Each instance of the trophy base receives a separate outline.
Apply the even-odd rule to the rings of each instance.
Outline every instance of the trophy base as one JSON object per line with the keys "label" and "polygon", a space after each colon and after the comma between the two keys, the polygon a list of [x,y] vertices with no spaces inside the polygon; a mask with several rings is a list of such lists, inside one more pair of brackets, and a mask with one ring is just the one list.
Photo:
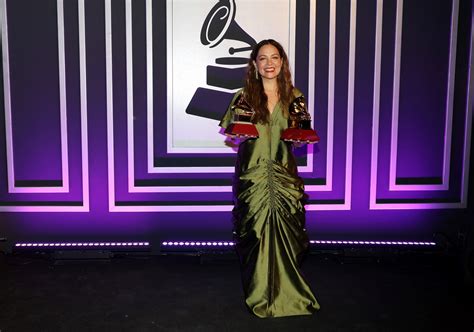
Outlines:
{"label": "trophy base", "polygon": [[241,136],[253,138],[257,138],[259,137],[258,132],[254,124],[246,122],[233,122],[226,128],[225,133],[226,135],[233,136]]}
{"label": "trophy base", "polygon": [[287,128],[289,129],[284,130],[281,136],[281,139],[287,141],[301,142],[305,142],[310,144],[319,142],[319,137],[315,131],[311,129]]}

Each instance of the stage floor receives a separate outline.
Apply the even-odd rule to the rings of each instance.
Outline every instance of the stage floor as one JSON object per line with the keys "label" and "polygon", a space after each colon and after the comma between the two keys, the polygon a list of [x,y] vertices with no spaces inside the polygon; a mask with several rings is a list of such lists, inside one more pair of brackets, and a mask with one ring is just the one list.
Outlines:
{"label": "stage floor", "polygon": [[248,313],[243,302],[238,263],[234,256],[205,257],[178,255],[113,258],[109,261],[99,262],[90,261],[57,263],[37,256],[12,255],[2,257],[0,264],[0,331],[260,331],[445,331],[474,331],[474,293],[464,283],[459,269],[454,259],[440,258],[399,258],[382,260],[358,258],[346,259],[324,255],[307,255],[303,270],[321,305],[321,310],[312,316],[305,316],[270,319],[259,319]]}

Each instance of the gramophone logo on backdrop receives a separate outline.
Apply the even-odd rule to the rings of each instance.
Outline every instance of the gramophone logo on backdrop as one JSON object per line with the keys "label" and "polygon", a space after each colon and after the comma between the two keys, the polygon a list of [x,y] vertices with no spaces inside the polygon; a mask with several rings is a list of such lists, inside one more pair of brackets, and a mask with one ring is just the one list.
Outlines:
{"label": "gramophone logo on backdrop", "polygon": [[227,50],[230,56],[216,58],[215,63],[220,66],[212,65],[208,65],[206,69],[206,82],[209,87],[199,87],[196,91],[191,101],[186,110],[186,113],[212,119],[219,120],[229,103],[229,96],[234,94],[218,90],[212,88],[222,88],[232,90],[242,87],[244,84],[247,64],[250,58],[246,57],[233,56],[235,54],[239,55],[241,52],[250,51],[256,44],[256,40],[243,30],[235,20],[236,8],[234,0],[220,0],[211,10],[207,16],[201,29],[200,42],[205,46],[212,48],[218,46],[224,39],[245,42],[249,46],[241,47],[231,47]]}
{"label": "gramophone logo on backdrop", "polygon": [[244,85],[246,70],[251,50],[258,40],[270,38],[279,40],[288,52],[291,66],[293,51],[290,46],[294,40],[295,12],[295,0],[268,0],[262,1],[243,0],[167,0],[167,62],[168,70],[167,153],[227,153],[233,150],[226,146],[217,126],[217,121],[221,119],[236,91]]}

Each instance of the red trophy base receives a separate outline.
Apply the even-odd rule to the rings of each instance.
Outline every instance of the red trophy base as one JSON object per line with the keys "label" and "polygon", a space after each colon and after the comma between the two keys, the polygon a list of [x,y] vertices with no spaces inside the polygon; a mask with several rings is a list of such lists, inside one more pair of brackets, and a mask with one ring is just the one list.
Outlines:
{"label": "red trophy base", "polygon": [[310,144],[319,142],[319,137],[315,131],[311,129],[289,128],[285,130],[284,130],[281,136],[281,139],[286,141],[305,142]]}
{"label": "red trophy base", "polygon": [[255,138],[259,137],[258,132],[254,124],[247,122],[233,122],[226,128],[225,133],[226,135],[231,136],[242,136],[246,137]]}

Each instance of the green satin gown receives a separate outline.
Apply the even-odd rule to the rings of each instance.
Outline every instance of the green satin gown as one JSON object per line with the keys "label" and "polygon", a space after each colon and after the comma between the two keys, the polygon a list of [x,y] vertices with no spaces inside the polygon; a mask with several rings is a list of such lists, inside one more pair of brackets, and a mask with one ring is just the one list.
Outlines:
{"label": "green satin gown", "polygon": [[[256,124],[260,138],[246,140],[239,145],[235,171],[234,188],[235,205],[233,211],[234,233],[237,252],[240,258],[243,286],[247,307],[258,317],[275,317],[311,314],[321,308],[299,269],[302,256],[308,248],[309,242],[305,229],[304,186],[302,179],[298,175],[291,143],[280,140],[281,132],[288,127],[288,122],[282,111],[282,105],[278,103],[272,113],[269,124]],[[225,128],[233,121],[233,111],[229,107],[219,125]],[[295,88],[295,98],[302,94]],[[232,104],[240,91],[234,97]]]}

